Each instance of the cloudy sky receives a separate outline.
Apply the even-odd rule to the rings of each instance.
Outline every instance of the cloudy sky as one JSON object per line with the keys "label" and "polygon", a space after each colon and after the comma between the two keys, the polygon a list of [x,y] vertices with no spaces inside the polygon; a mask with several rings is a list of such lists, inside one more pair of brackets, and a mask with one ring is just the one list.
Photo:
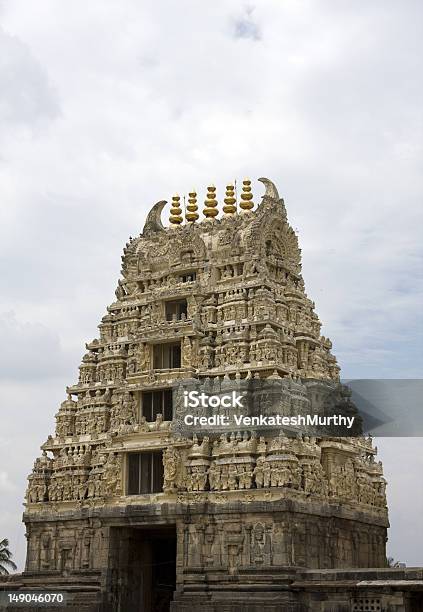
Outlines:
{"label": "cloudy sky", "polygon": [[[277,183],[302,246],[305,281],[346,377],[412,378],[421,376],[422,232],[422,39],[423,5],[420,1],[266,0],[251,4],[235,0],[194,1],[75,0],[71,2],[0,0],[0,249],[1,253],[0,352],[1,419],[0,424],[0,537],[8,537],[20,567],[26,554],[20,518],[26,479],[40,445],[53,430],[54,416],[67,384],[74,382],[85,341],[93,338],[106,305],[114,300],[122,249],[129,236],[139,233],[150,205],[196,187],[202,200],[207,184],[216,183],[219,192],[228,180],[267,176]],[[389,485],[391,525],[389,554],[410,565],[423,564],[421,531],[423,454],[422,439],[377,440]],[[254,181],[257,202],[263,187]]]}

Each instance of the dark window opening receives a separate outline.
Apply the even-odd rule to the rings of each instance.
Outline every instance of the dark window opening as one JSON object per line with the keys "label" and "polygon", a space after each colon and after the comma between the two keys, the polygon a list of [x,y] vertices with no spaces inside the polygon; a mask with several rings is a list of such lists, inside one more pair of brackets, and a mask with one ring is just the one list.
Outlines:
{"label": "dark window opening", "polygon": [[165,305],[166,318],[168,321],[186,319],[187,315],[187,299],[182,299],[184,300],[170,301],[166,302]]}
{"label": "dark window opening", "polygon": [[128,454],[128,488],[127,486],[128,495],[134,495],[161,492],[163,488],[163,463],[161,450],[156,452],[132,453]]}
{"label": "dark window opening", "polygon": [[153,345],[153,369],[166,369],[181,368],[181,347],[180,343],[165,343],[163,344]]}
{"label": "dark window opening", "polygon": [[165,389],[163,390],[143,392],[142,395],[142,415],[150,422],[156,421],[157,414],[162,414],[165,421],[172,421],[172,389]]}
{"label": "dark window opening", "polygon": [[196,272],[191,272],[179,276],[180,281],[184,283],[187,282],[191,282],[196,280]]}

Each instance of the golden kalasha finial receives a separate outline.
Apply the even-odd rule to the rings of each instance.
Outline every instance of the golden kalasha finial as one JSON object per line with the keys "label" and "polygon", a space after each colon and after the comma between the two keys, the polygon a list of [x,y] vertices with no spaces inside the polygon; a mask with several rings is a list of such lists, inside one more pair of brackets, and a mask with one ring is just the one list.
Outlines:
{"label": "golden kalasha finial", "polygon": [[208,219],[212,219],[218,215],[216,195],[216,187],[212,185],[207,188],[207,194],[205,202],[204,201],[205,206],[203,210],[204,215]]}
{"label": "golden kalasha finial", "polygon": [[253,195],[251,192],[251,180],[245,179],[242,184],[242,191],[240,197],[241,199],[240,206],[243,212],[250,212],[254,206],[254,202],[252,201]]}
{"label": "golden kalasha finial", "polygon": [[236,198],[234,197],[235,189],[234,185],[230,184],[226,186],[226,196],[224,200],[225,205],[223,208],[224,213],[227,215],[231,215],[236,213]]}
{"label": "golden kalasha finial", "polygon": [[197,195],[196,191],[192,190],[188,195],[189,196],[188,200],[187,211],[185,217],[187,221],[193,223],[199,218],[197,200]]}
{"label": "golden kalasha finial", "polygon": [[180,204],[180,196],[176,194],[172,198],[169,221],[170,221],[171,227],[176,227],[183,222],[182,214],[182,210]]}

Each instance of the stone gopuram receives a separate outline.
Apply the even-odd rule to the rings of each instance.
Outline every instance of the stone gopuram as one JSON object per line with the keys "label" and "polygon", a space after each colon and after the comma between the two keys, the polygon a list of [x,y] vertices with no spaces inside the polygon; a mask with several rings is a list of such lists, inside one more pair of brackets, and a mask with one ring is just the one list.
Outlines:
{"label": "stone gopuram", "polygon": [[174,431],[173,387],[188,379],[211,385],[275,378],[283,381],[287,402],[294,406],[310,394],[311,380],[336,384],[340,374],[330,340],[321,335],[321,325],[312,300],[306,295],[301,270],[301,254],[295,232],[289,224],[284,203],[271,180],[259,179],[266,189],[259,205],[255,205],[250,180],[244,180],[240,189],[228,184],[221,212],[214,186],[208,188],[200,221],[196,193],[172,197],[169,228],[162,225],[163,200],[151,208],[142,233],[127,243],[122,256],[122,275],[116,290],[116,297],[101,320],[98,337],[88,342],[79,370],[79,379],[67,388],[67,397],[57,410],[55,433],[48,437],[28,479],[24,517],[27,531],[27,569],[8,588],[55,588],[68,592],[67,610],[138,612],[205,612],[415,610],[422,581],[422,570],[388,569],[385,550],[388,522],[383,473],[370,437],[287,436],[284,431],[267,434],[251,430],[186,437]]}

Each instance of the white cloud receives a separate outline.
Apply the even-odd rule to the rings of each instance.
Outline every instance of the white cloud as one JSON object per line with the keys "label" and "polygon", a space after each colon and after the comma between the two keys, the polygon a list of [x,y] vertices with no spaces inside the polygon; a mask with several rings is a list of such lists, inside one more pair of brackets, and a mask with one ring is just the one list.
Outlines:
{"label": "white cloud", "polygon": [[60,345],[58,333],[41,324],[30,322],[23,323],[17,320],[13,313],[0,313],[0,336],[2,340],[2,350],[0,354],[0,380],[29,381],[27,380],[50,378],[64,372],[69,365]]}
{"label": "white cloud", "polygon": [[26,128],[33,132],[37,130],[42,123],[54,119],[59,113],[59,105],[56,95],[48,81],[46,74],[41,66],[32,55],[27,45],[22,42],[18,37],[10,35],[0,28],[0,124],[2,132],[11,133],[10,128]]}
{"label": "white cloud", "polygon": [[5,493],[6,492],[13,491],[17,489],[16,484],[11,481],[7,472],[3,470],[0,470],[0,495]]}

